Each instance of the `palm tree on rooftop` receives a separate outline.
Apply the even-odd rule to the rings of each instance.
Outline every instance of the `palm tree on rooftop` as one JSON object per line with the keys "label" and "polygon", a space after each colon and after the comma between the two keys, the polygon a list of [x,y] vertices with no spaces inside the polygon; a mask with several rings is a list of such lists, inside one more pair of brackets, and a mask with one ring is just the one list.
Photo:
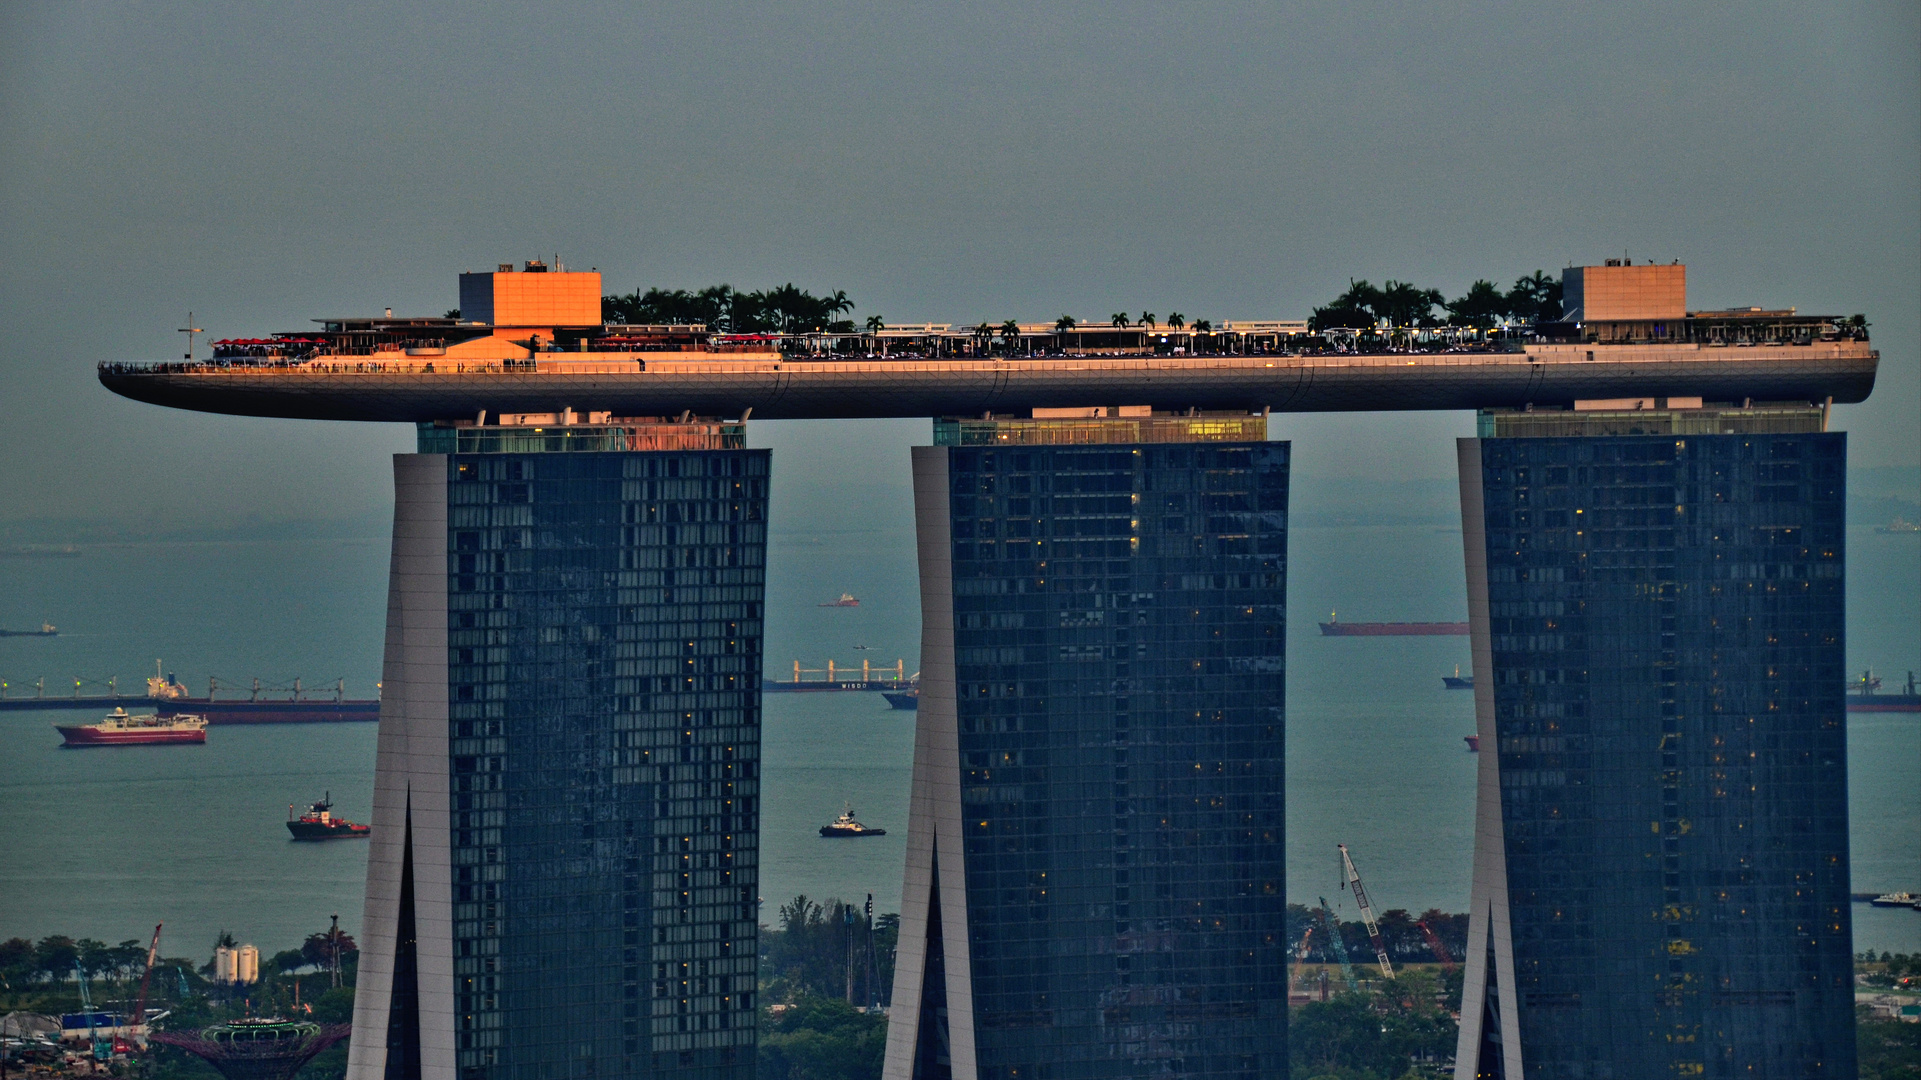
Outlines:
{"label": "palm tree on rooftop", "polygon": [[886,329],[885,323],[881,317],[877,315],[873,315],[868,317],[865,323],[866,330],[871,333],[877,333]]}
{"label": "palm tree on rooftop", "polygon": [[1167,324],[1171,329],[1178,330],[1186,326],[1185,318],[1181,312],[1171,312],[1167,319]]}
{"label": "palm tree on rooftop", "polygon": [[1138,323],[1144,328],[1151,332],[1157,324],[1155,314],[1144,310]]}
{"label": "palm tree on rooftop", "polygon": [[1123,312],[1111,314],[1111,322],[1118,328],[1124,329],[1131,325],[1129,316]]}

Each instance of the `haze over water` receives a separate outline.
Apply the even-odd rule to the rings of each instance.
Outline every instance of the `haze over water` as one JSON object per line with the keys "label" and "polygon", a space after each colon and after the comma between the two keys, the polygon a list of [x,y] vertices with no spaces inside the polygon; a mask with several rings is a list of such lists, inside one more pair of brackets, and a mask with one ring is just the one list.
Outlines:
{"label": "haze over water", "polygon": [[[1288,808],[1290,902],[1345,901],[1336,887],[1335,842],[1348,843],[1380,907],[1466,909],[1475,760],[1461,739],[1474,728],[1471,694],[1443,690],[1440,676],[1471,669],[1466,638],[1322,638],[1314,625],[1336,609],[1344,621],[1465,619],[1456,488],[1433,461],[1412,465],[1413,480],[1345,477],[1325,435],[1328,422],[1278,417],[1272,434],[1296,441],[1289,579]],[[91,718],[88,713],[0,713],[0,938],[61,933],[113,941],[143,936],[164,919],[170,955],[201,956],[222,928],[269,951],[292,947],[337,912],[349,933],[359,930],[365,843],[292,844],[282,824],[288,808],[332,791],[338,810],[356,821],[370,816],[374,724],[214,727],[205,747],[62,751],[49,722]],[[264,539],[148,541],[84,546],[81,558],[0,558],[0,628],[59,624],[58,639],[0,639],[0,675],[15,687],[44,674],[50,693],[117,672],[122,689],[138,689],[157,656],[197,694],[208,679],[327,685],[344,676],[349,697],[371,697],[380,671],[389,541],[366,526],[355,537],[317,538],[311,526]],[[918,664],[919,616],[906,445],[928,441],[925,421],[751,425],[750,441],[775,448],[765,671],[778,679],[793,666]],[[877,911],[898,911],[914,721],[873,694],[768,694],[765,699],[762,871],[763,921],[795,893],[857,900],[873,892]],[[1854,890],[1921,889],[1921,716],[1854,713],[1849,724]],[[1921,541],[1875,533],[1858,510],[1849,524],[1849,666],[1893,675],[1921,664]],[[1854,906],[1857,949],[1921,952],[1921,913]],[[887,837],[825,842],[815,832],[849,802]],[[861,598],[860,608],[817,607],[845,591]],[[1852,477],[1856,507],[1872,486]]]}

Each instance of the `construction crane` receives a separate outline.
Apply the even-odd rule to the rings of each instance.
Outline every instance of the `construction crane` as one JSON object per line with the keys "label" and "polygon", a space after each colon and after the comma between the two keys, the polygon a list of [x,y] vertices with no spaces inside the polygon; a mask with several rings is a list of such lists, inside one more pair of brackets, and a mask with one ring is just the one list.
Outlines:
{"label": "construction crane", "polygon": [[1332,942],[1344,978],[1350,990],[1358,990],[1359,986],[1357,977],[1351,962],[1340,928],[1339,920],[1325,898],[1320,898],[1322,916]]}
{"label": "construction crane", "polygon": [[112,1040],[100,1036],[97,1027],[97,1015],[91,999],[84,971],[77,961],[75,969],[83,1010],[87,1018],[88,1024],[89,1039],[92,1055],[97,1061],[109,1061],[112,1055]]}
{"label": "construction crane", "polygon": [[1344,866],[1346,877],[1375,950],[1378,962],[1384,976],[1391,979],[1396,976],[1388,955],[1369,901],[1357,871],[1345,844],[1337,844]]}
{"label": "construction crane", "polygon": [[1309,923],[1304,932],[1295,951],[1295,965],[1298,979],[1299,966],[1306,962],[1310,943],[1314,928],[1312,923]]}
{"label": "construction crane", "polygon": [[1452,971],[1456,965],[1455,960],[1438,935],[1423,919],[1415,924],[1421,930],[1431,950],[1443,966],[1443,971]]}
{"label": "construction crane", "polygon": [[146,963],[136,1008],[131,1024],[135,1033],[145,1022],[149,987],[163,924],[157,924],[152,936],[146,958]]}

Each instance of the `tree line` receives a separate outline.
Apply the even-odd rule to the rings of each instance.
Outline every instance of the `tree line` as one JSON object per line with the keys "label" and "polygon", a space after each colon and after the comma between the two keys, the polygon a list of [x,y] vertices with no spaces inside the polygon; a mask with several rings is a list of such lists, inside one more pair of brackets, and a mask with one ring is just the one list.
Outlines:
{"label": "tree line", "polygon": [[[1529,324],[1560,321],[1562,309],[1562,282],[1538,271],[1520,278],[1505,292],[1488,280],[1476,280],[1463,295],[1448,301],[1440,291],[1390,279],[1378,288],[1366,280],[1350,281],[1349,288],[1324,307],[1313,308],[1309,328],[1316,332],[1337,328],[1371,330],[1384,325],[1391,328],[1469,327],[1482,330],[1492,329],[1504,319]],[[1436,307],[1445,312],[1445,320],[1435,317]]]}
{"label": "tree line", "polygon": [[[1423,922],[1435,933],[1449,953],[1452,960],[1459,961],[1466,956],[1469,916],[1430,909],[1417,917],[1403,909],[1391,909],[1376,916],[1384,946],[1395,963],[1427,964],[1442,961],[1433,951],[1420,927]],[[1290,956],[1310,926],[1313,930],[1306,960],[1313,963],[1333,963],[1338,959],[1320,910],[1290,903],[1287,907],[1287,931]],[[1356,964],[1372,964],[1374,951],[1364,923],[1357,921],[1340,921],[1341,940]]]}
{"label": "tree line", "polygon": [[844,317],[856,307],[843,291],[835,290],[819,297],[790,283],[761,291],[740,291],[725,283],[696,290],[655,288],[602,298],[603,318],[610,323],[634,325],[673,324],[703,324],[714,333],[802,333],[820,330],[832,333],[852,333],[854,322]]}

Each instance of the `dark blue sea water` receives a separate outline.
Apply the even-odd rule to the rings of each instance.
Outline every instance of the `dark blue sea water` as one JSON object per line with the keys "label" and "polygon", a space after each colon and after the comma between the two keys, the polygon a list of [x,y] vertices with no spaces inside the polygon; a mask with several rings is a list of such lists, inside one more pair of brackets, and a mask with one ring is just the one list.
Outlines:
{"label": "dark blue sea water", "polygon": [[[349,933],[359,927],[364,843],[291,844],[283,824],[289,806],[332,792],[342,814],[365,821],[371,800],[374,724],[213,728],[207,746],[63,751],[49,723],[86,713],[0,713],[0,938],[65,933],[114,941],[144,936],[164,920],[170,954],[200,956],[223,928],[270,951],[291,947],[337,912]],[[1451,480],[1382,483],[1339,476],[1313,441],[1297,440],[1290,576],[1288,743],[1290,898],[1337,898],[1335,843],[1348,843],[1380,907],[1464,909],[1467,902],[1475,759],[1461,739],[1473,729],[1471,694],[1443,690],[1440,677],[1470,667],[1466,638],[1321,638],[1314,624],[1337,608],[1344,620],[1465,619],[1460,542]],[[0,558],[0,626],[60,625],[58,639],[0,639],[0,673],[14,692],[43,675],[50,692],[117,673],[122,688],[137,688],[157,657],[198,693],[207,680],[327,683],[345,677],[349,696],[372,696],[379,669],[388,557],[386,538],[314,539],[293,535],[274,540],[149,542],[86,546],[78,559]],[[756,438],[777,448],[767,643],[770,676],[804,665],[917,662],[919,614],[905,445],[927,439],[925,424],[759,425]],[[914,714],[890,710],[877,694],[768,694],[766,702],[762,893],[770,908],[799,893],[859,899],[871,891],[879,911],[898,910]],[[1921,889],[1921,715],[1857,714],[1849,722],[1855,889]],[[1873,533],[1865,521],[1850,529],[1849,656],[1854,669],[1921,666],[1921,541]],[[1856,947],[1921,952],[1921,912],[1856,908]],[[815,832],[849,802],[887,837],[829,842]],[[859,608],[817,607],[844,591],[862,599]]]}

